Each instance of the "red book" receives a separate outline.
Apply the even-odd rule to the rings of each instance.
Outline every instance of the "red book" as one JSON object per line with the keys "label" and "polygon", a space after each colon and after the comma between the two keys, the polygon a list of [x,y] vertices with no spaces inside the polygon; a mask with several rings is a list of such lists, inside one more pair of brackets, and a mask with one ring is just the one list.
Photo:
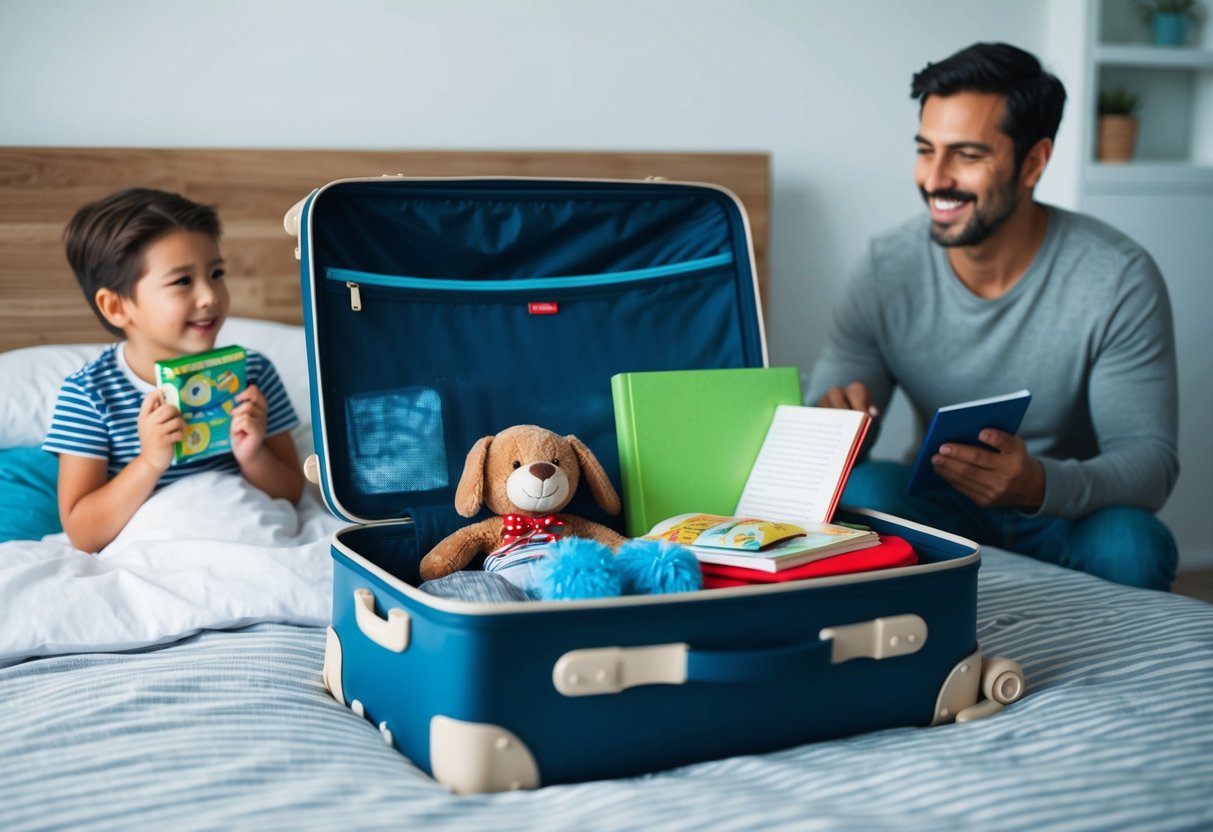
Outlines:
{"label": "red book", "polygon": [[705,589],[750,585],[863,572],[917,564],[918,558],[909,542],[900,537],[882,535],[880,544],[865,549],[836,555],[777,572],[771,572],[717,564],[700,563]]}

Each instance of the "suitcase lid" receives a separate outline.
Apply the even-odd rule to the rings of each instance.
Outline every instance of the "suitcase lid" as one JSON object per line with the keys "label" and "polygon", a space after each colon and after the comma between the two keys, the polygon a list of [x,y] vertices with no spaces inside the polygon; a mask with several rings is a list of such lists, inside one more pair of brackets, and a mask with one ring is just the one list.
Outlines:
{"label": "suitcase lid", "polygon": [[[536,424],[581,438],[593,451],[618,489],[620,480],[610,387],[610,376],[622,371],[765,366],[767,357],[748,219],[739,200],[722,186],[679,182],[511,178],[382,178],[337,180],[315,191],[288,213],[283,223],[298,238],[316,456],[312,472],[332,513],[354,523],[370,523],[410,517],[433,525],[432,540],[469,521],[454,515],[453,498],[465,458],[475,441],[513,424]],[[565,510],[619,527],[581,492]]]}

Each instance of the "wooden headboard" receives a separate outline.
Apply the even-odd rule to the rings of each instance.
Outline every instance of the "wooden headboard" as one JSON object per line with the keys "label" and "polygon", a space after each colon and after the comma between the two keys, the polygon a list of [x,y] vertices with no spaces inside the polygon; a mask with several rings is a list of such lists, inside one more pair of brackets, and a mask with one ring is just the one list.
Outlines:
{"label": "wooden headboard", "polygon": [[281,219],[288,208],[315,188],[335,179],[393,173],[420,176],[542,176],[633,179],[657,176],[672,180],[716,183],[732,190],[745,205],[752,227],[760,290],[766,298],[770,189],[769,157],[765,154],[706,153],[232,150],[198,149],[0,148],[0,351],[42,343],[102,342],[112,340],[85,302],[63,254],[62,231],[79,206],[126,186],[147,186],[173,191],[217,207],[224,225],[224,251],[232,300],[231,315],[301,323],[301,308],[293,239],[284,232]]}

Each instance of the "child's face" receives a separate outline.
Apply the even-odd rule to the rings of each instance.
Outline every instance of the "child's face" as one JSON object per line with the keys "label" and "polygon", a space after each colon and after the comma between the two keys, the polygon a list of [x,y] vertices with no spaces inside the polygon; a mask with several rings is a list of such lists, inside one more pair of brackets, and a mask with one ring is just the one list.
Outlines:
{"label": "child's face", "polygon": [[144,361],[155,361],[213,349],[217,335],[226,317],[230,300],[224,280],[224,263],[216,240],[201,232],[173,231],[150,244],[144,253],[143,273],[135,285],[133,298],[124,300],[123,306],[126,319],[123,329],[129,343]]}

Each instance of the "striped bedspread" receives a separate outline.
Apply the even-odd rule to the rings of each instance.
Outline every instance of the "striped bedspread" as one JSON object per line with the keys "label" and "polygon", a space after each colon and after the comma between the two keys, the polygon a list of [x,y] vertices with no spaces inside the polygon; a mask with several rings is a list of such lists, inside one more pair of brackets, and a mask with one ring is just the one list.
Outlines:
{"label": "striped bedspread", "polygon": [[140,652],[50,657],[0,669],[0,829],[236,829],[701,830],[1210,829],[1213,817],[1213,606],[1182,597],[1120,587],[998,551],[986,551],[980,575],[979,636],[986,654],[1016,658],[1029,680],[1027,697],[991,719],[962,725],[899,729],[686,767],[643,777],[488,796],[452,796],[383,743],[374,727],[331,700],[320,685],[324,630],[267,623],[232,632],[207,631],[178,644]]}

